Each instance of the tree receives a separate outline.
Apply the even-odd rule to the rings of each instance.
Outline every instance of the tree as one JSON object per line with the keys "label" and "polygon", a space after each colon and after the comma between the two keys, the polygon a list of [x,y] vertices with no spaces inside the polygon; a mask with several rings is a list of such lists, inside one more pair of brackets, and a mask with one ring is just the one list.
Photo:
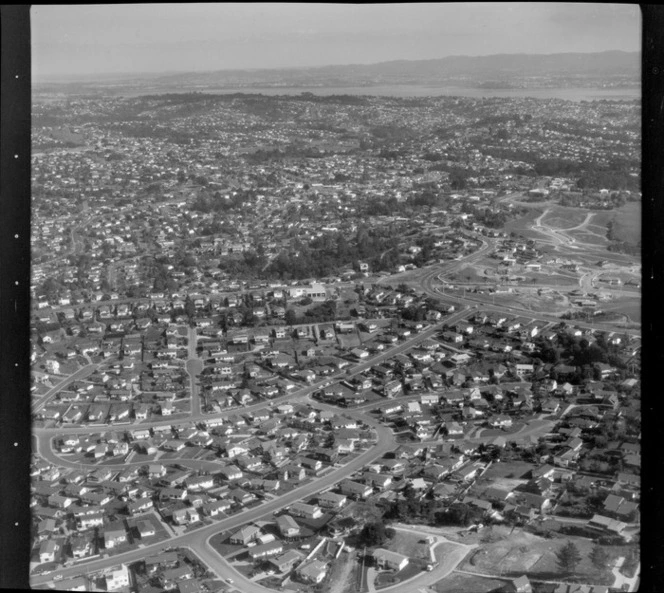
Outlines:
{"label": "tree", "polygon": [[607,566],[608,562],[608,555],[605,549],[599,545],[595,545],[593,548],[589,557],[594,567],[599,570],[603,570]]}
{"label": "tree", "polygon": [[556,552],[557,563],[560,569],[567,574],[572,574],[576,568],[581,559],[580,553],[576,545],[572,541],[568,541],[565,545]]}
{"label": "tree", "polygon": [[359,535],[359,540],[361,544],[368,546],[380,546],[386,542],[389,539],[394,536],[394,530],[386,528],[384,524],[376,522],[374,523],[369,523],[365,525]]}
{"label": "tree", "polygon": [[297,321],[297,317],[295,311],[291,309],[288,309],[285,314],[285,323],[288,325],[295,325]]}
{"label": "tree", "polygon": [[185,301],[184,310],[186,315],[191,318],[195,317],[196,312],[196,308],[193,301],[187,296],[186,300]]}

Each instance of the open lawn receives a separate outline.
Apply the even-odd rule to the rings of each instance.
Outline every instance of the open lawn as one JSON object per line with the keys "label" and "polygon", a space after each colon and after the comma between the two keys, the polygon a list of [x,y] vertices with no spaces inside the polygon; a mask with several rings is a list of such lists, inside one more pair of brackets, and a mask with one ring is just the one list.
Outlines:
{"label": "open lawn", "polygon": [[359,336],[355,333],[348,333],[344,334],[338,334],[338,341],[340,348],[355,348],[360,346],[361,344]]}
{"label": "open lawn", "polygon": [[430,546],[426,539],[426,536],[405,532],[400,530],[396,530],[396,534],[393,539],[388,542],[384,547],[390,550],[406,556],[412,559],[418,558],[427,561],[430,559],[429,548]]}
{"label": "open lawn", "polygon": [[497,579],[486,578],[458,573],[454,573],[435,584],[432,588],[438,593],[487,593],[494,591],[500,587],[505,585],[506,581]]}

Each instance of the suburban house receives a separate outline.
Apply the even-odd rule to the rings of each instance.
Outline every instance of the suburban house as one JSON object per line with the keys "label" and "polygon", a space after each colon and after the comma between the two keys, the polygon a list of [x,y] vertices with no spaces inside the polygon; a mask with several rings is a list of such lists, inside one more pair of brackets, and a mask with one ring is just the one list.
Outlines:
{"label": "suburban house", "polygon": [[344,504],[346,503],[347,497],[343,495],[330,492],[325,492],[318,497],[318,505],[323,508],[328,509],[333,509],[337,510],[343,507]]}
{"label": "suburban house", "polygon": [[138,532],[141,539],[155,535],[156,530],[153,524],[149,521],[139,521],[136,526]]}
{"label": "suburban house", "polygon": [[260,544],[250,548],[248,553],[252,560],[255,560],[261,558],[278,554],[283,552],[283,543],[279,541],[273,541],[264,544]]}
{"label": "suburban house", "polygon": [[269,559],[269,562],[278,572],[283,573],[290,570],[294,565],[302,559],[302,554],[295,550],[289,550],[289,551],[275,558]]}
{"label": "suburban house", "polygon": [[299,578],[304,582],[316,584],[320,583],[325,577],[327,570],[327,564],[320,560],[315,560],[299,567],[296,572]]}
{"label": "suburban house", "polygon": [[408,557],[392,551],[380,548],[376,548],[372,554],[378,568],[393,570],[398,572],[408,565],[409,561]]}
{"label": "suburban house", "polygon": [[129,570],[126,564],[122,564],[119,566],[113,568],[105,574],[106,588],[109,591],[113,591],[124,588],[129,586],[130,580]]}
{"label": "suburban house", "polygon": [[40,562],[44,563],[49,562],[54,562],[55,560],[56,554],[59,549],[58,544],[53,540],[45,540],[41,545],[39,550],[39,554]]}
{"label": "suburban house", "polygon": [[320,508],[316,505],[310,505],[305,503],[299,502],[295,502],[289,507],[289,511],[293,516],[306,518],[307,519],[316,519],[322,516],[322,512]]}
{"label": "suburban house", "polygon": [[130,515],[134,515],[142,513],[147,511],[153,507],[153,501],[149,498],[140,498],[136,500],[127,503],[127,509]]}
{"label": "suburban house", "polygon": [[145,564],[146,574],[152,575],[161,569],[175,568],[178,564],[178,556],[176,552],[166,552],[164,553],[147,557],[144,562]]}
{"label": "suburban house", "polygon": [[172,516],[173,522],[178,525],[185,525],[193,523],[200,521],[200,516],[195,508],[187,507],[188,508],[177,509],[173,511]]}
{"label": "suburban house", "polygon": [[208,503],[201,506],[201,510],[204,515],[208,516],[213,517],[228,510],[232,507],[231,501],[223,499],[219,500]]}
{"label": "suburban house", "polygon": [[298,536],[300,533],[300,528],[296,521],[289,515],[282,515],[277,517],[276,521],[279,531],[283,537],[290,538]]}
{"label": "suburban house", "polygon": [[124,529],[118,529],[116,530],[109,530],[105,531],[103,536],[104,540],[104,544],[105,548],[110,549],[117,547],[117,546],[127,542],[127,535]]}
{"label": "suburban house", "polygon": [[247,525],[230,536],[229,540],[231,544],[238,544],[245,545],[255,540],[259,537],[261,533],[261,529],[254,525]]}
{"label": "suburban house", "polygon": [[342,494],[353,498],[367,498],[373,493],[373,489],[370,485],[357,482],[348,479],[344,479],[340,485],[340,490]]}

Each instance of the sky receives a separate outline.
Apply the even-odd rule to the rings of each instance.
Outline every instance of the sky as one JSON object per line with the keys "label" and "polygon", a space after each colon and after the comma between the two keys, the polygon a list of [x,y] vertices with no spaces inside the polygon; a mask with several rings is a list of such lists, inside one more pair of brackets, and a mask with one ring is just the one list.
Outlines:
{"label": "sky", "polygon": [[31,7],[31,33],[33,76],[35,80],[93,74],[209,71],[213,70],[300,67],[340,64],[366,64],[392,60],[434,59],[454,55],[487,55],[503,53],[537,53],[592,52],[610,50],[641,51],[641,14],[638,6],[626,4],[530,3],[409,3],[388,4],[249,3],[47,5]]}

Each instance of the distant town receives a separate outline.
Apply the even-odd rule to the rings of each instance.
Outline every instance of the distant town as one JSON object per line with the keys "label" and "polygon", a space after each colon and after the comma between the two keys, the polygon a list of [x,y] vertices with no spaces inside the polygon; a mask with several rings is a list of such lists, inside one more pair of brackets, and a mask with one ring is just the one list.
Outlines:
{"label": "distant town", "polygon": [[636,100],[569,101],[555,98],[416,97],[190,92],[131,96],[35,86],[32,122],[32,298],[31,341],[33,430],[31,583],[34,589],[159,593],[298,591],[302,593],[407,592],[603,593],[638,590],[639,577],[641,281],[640,102]]}

